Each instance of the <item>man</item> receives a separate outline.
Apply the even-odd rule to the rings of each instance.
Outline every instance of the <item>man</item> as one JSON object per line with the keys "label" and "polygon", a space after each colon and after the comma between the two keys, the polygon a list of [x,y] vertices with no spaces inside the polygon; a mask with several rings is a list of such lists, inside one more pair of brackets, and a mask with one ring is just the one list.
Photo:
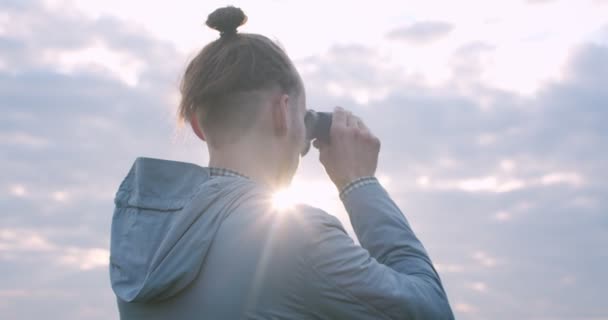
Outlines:
{"label": "man", "polygon": [[122,319],[453,319],[446,293],[426,251],[414,234],[404,216],[374,176],[381,143],[359,118],[341,108],[334,109],[329,142],[314,141],[328,175],[338,189],[361,245],[356,245],[336,218],[314,207],[300,204],[288,211],[274,210],[269,202],[274,190],[289,183],[297,168],[300,155],[307,142],[304,121],[306,111],[303,84],[293,65],[281,49],[262,36],[236,33],[236,28],[246,20],[240,9],[230,7],[209,16],[208,25],[219,30],[223,36],[202,50],[188,67],[182,86],[181,113],[199,137],[207,142],[210,158],[208,167],[166,160],[138,158],[116,194],[111,247],[111,279]]}

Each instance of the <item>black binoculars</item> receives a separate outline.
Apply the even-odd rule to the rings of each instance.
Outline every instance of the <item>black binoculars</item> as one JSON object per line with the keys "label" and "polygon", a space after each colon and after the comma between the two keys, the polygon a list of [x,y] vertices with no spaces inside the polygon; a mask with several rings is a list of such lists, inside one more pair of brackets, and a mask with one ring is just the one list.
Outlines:
{"label": "black binoculars", "polygon": [[330,129],[332,121],[332,113],[328,112],[317,112],[313,110],[308,110],[305,116],[306,138],[307,141],[304,149],[302,152],[302,156],[306,155],[310,148],[310,145],[313,140],[318,140],[325,143],[329,142]]}

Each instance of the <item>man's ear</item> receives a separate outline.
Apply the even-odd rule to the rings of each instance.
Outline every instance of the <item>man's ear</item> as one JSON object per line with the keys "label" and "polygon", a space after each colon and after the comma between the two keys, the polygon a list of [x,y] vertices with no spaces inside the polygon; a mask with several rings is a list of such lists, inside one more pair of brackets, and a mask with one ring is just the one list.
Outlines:
{"label": "man's ear", "polygon": [[206,141],[206,139],[199,125],[198,117],[195,113],[192,118],[190,123],[192,128],[195,133],[201,140]]}
{"label": "man's ear", "polygon": [[274,98],[271,108],[274,130],[277,135],[283,135],[287,132],[289,125],[289,95],[285,94],[282,94],[275,99]]}

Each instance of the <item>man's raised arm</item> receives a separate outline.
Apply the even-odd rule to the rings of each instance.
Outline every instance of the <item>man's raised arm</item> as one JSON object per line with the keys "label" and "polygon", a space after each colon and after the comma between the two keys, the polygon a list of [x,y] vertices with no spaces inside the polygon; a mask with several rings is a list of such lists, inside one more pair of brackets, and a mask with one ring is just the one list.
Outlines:
{"label": "man's raised arm", "polygon": [[374,176],[380,144],[360,119],[341,109],[335,109],[329,144],[314,144],[320,151],[320,159],[331,179],[341,191],[340,195],[362,246],[356,245],[336,218],[320,211],[315,216],[318,221],[308,259],[312,277],[317,279],[310,284],[317,295],[313,300],[322,313],[338,318],[359,319],[454,319],[453,314],[439,277],[424,247],[415,235],[402,212]]}

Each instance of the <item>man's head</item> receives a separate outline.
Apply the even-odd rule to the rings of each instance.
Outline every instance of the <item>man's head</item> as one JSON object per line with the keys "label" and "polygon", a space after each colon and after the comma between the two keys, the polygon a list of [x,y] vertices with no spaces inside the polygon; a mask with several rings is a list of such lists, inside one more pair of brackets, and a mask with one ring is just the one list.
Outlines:
{"label": "man's head", "polygon": [[199,137],[207,142],[210,155],[232,148],[245,147],[266,153],[277,166],[277,174],[284,183],[289,182],[298,166],[300,152],[305,145],[305,131],[304,120],[306,108],[304,87],[300,76],[286,53],[275,43],[263,35],[237,33],[236,28],[246,22],[247,18],[239,8],[227,7],[216,10],[208,16],[207,25],[221,32],[221,37],[205,46],[187,67],[181,85],[182,99],[179,108],[179,115],[182,120],[191,123],[193,129]]}

